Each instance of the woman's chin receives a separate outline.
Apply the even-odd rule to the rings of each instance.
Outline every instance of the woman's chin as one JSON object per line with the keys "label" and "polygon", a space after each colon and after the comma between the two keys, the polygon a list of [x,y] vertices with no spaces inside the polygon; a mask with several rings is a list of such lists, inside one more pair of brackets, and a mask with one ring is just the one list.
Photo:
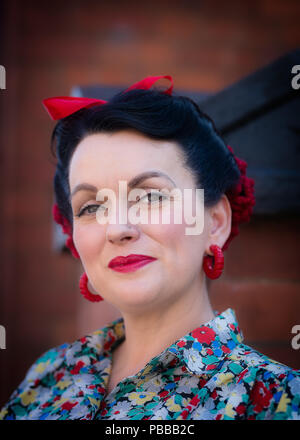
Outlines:
{"label": "woman's chin", "polygon": [[137,307],[139,308],[145,306],[149,307],[151,304],[158,303],[161,296],[161,292],[162,288],[161,284],[155,282],[151,283],[151,281],[147,282],[144,280],[139,282],[133,282],[129,283],[124,281],[119,288],[114,287],[113,292],[110,297],[113,298],[114,305],[122,310],[122,308],[133,307]]}

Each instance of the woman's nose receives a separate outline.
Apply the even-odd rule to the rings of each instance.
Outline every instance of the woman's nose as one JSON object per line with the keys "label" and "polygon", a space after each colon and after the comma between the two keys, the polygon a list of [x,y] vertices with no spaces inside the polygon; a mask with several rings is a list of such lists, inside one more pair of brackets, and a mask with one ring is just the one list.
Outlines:
{"label": "woman's nose", "polygon": [[[140,236],[139,228],[137,224],[132,225],[130,221],[128,221],[128,210],[126,215],[124,217],[124,211],[122,214],[119,201],[113,207],[110,214],[109,220],[106,224],[106,239],[111,243],[124,244],[131,240],[131,241],[135,241]],[[124,200],[123,202],[123,208],[128,209],[127,205],[124,206]]]}
{"label": "woman's nose", "polygon": [[134,241],[139,237],[139,233],[138,230],[134,227],[130,225],[124,224],[108,224],[107,226],[106,235],[106,239],[111,243],[119,244],[126,243],[129,241]]}

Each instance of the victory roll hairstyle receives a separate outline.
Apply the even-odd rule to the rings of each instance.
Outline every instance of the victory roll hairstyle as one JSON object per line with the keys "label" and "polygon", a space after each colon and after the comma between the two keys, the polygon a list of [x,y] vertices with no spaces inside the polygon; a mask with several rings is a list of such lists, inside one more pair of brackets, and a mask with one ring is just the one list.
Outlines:
{"label": "victory roll hairstyle", "polygon": [[255,203],[254,192],[254,180],[246,176],[247,163],[235,156],[232,148],[226,144],[212,121],[199,107],[193,100],[187,97],[173,95],[156,90],[135,89],[116,94],[112,99],[81,108],[58,121],[53,131],[51,139],[51,151],[57,160],[54,178],[54,190],[56,202],[53,208],[53,214],[55,221],[61,225],[64,233],[68,235],[66,245],[75,257],[79,258],[72,239],[73,221],[73,215],[70,200],[69,173],[70,162],[77,145],[87,135],[104,132],[113,133],[128,129],[133,129],[152,139],[174,141],[181,148],[184,160],[183,166],[191,172],[195,179],[197,188],[204,188],[204,207],[210,207],[217,203],[224,193],[228,198],[232,211],[232,225],[230,235],[221,250],[226,250],[230,242],[239,232],[238,224],[249,221]]}

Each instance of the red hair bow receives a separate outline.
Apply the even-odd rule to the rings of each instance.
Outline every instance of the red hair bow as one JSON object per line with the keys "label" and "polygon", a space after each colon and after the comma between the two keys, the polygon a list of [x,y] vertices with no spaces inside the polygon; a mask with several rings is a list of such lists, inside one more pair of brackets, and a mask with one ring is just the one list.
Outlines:
{"label": "red hair bow", "polygon": [[[53,120],[57,120],[68,116],[76,112],[82,108],[86,108],[90,107],[94,105],[105,104],[107,101],[99,99],[78,97],[59,96],[61,97],[55,97],[47,98],[43,100],[43,104],[50,116]],[[124,93],[131,90],[136,89],[143,89],[145,90],[150,89],[153,84],[160,79],[164,78],[169,80],[171,82],[171,86],[165,91],[163,93],[171,95],[173,88],[173,78],[169,75],[163,75],[159,76],[151,76],[147,77],[140,81],[134,84],[124,91]]]}

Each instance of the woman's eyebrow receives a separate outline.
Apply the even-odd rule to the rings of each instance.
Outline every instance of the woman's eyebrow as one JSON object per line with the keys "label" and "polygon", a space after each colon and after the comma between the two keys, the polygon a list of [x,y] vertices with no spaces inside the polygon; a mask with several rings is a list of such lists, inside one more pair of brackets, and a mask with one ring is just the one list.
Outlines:
{"label": "woman's eyebrow", "polygon": [[[176,185],[174,181],[166,174],[160,171],[147,171],[138,175],[131,179],[128,183],[128,187],[131,188],[135,188],[145,180],[154,177],[163,177],[167,179],[176,187]],[[77,185],[76,185],[71,194],[71,199],[78,192],[83,190],[93,192],[97,192],[97,188],[94,186],[90,184],[86,183],[81,183]]]}
{"label": "woman's eyebrow", "polygon": [[136,176],[128,182],[128,186],[129,188],[133,188],[137,187],[140,183],[147,179],[154,177],[162,177],[167,178],[176,188],[176,185],[174,181],[166,174],[164,172],[158,171],[153,171],[155,170],[151,171],[147,171],[140,174]]}

